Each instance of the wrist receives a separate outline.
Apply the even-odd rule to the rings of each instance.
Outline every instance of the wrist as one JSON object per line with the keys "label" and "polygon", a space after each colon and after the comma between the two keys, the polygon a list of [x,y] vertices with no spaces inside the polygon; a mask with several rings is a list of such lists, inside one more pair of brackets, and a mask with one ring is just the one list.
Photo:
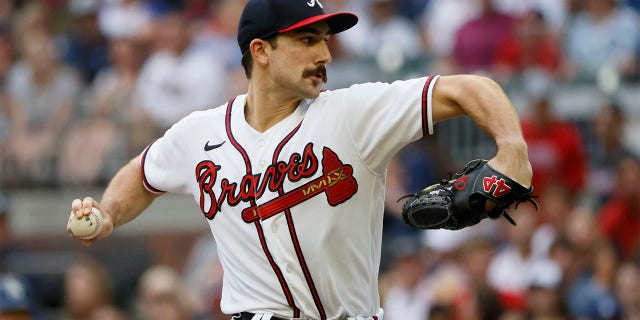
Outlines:
{"label": "wrist", "polygon": [[515,157],[519,158],[524,157],[524,159],[528,159],[528,148],[527,144],[525,140],[521,138],[511,138],[507,139],[496,139],[497,154],[503,154],[508,155],[511,157]]}
{"label": "wrist", "polygon": [[503,173],[517,182],[526,187],[530,187],[533,172],[528,156],[528,150],[526,142],[522,139],[512,139],[508,140],[496,141],[497,147],[497,152],[495,157],[489,161],[489,165],[498,171]]}

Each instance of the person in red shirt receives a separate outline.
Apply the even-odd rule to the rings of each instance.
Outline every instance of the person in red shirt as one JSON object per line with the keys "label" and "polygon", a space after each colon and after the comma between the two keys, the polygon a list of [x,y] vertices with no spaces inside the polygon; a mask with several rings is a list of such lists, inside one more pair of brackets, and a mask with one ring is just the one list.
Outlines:
{"label": "person in red shirt", "polygon": [[496,75],[501,78],[507,79],[525,72],[530,69],[541,69],[554,75],[558,70],[561,58],[561,50],[559,45],[549,30],[547,25],[541,12],[533,10],[531,10],[518,17],[515,28],[511,34],[501,39],[496,49],[493,70]]}
{"label": "person in red shirt", "polygon": [[548,185],[557,184],[566,187],[570,196],[577,196],[583,189],[586,182],[586,173],[588,166],[586,154],[584,149],[583,138],[577,126],[568,121],[561,119],[554,113],[552,102],[550,98],[553,85],[551,78],[541,74],[537,77],[529,79],[525,85],[530,98],[531,105],[528,116],[522,120],[523,133],[528,145],[528,151],[534,174],[532,183],[538,195],[544,194],[544,190]]}
{"label": "person in red shirt", "polygon": [[492,0],[481,0],[479,2],[481,10],[478,15],[461,26],[456,33],[454,41],[453,51],[451,57],[454,64],[460,72],[470,72],[489,71],[492,67],[493,61],[497,47],[502,38],[507,36],[512,33],[514,23],[512,17],[498,11]]}
{"label": "person in red shirt", "polygon": [[612,197],[599,211],[597,215],[599,223],[602,233],[610,239],[620,255],[625,260],[632,259],[636,254],[640,254],[640,187],[640,158],[629,157],[622,160],[618,167],[617,177]]}

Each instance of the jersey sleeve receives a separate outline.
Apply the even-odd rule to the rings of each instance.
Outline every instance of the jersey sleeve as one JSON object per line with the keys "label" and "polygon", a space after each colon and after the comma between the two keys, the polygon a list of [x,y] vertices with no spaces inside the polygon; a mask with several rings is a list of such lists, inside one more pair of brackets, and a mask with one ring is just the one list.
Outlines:
{"label": "jersey sleeve", "polygon": [[351,86],[346,92],[345,99],[345,115],[354,144],[366,163],[374,170],[382,172],[390,158],[404,146],[409,143],[427,135],[433,134],[432,103],[432,95],[435,84],[440,76],[432,75],[432,76],[390,83],[369,83]]}
{"label": "jersey sleeve", "polygon": [[193,173],[184,171],[193,166],[189,166],[190,144],[180,141],[179,137],[185,137],[185,131],[188,127],[189,117],[187,117],[173,125],[163,136],[152,143],[143,151],[140,157],[140,161],[141,173],[144,186],[148,191],[155,193],[163,193],[167,192],[178,193],[188,193],[189,181],[193,180]]}

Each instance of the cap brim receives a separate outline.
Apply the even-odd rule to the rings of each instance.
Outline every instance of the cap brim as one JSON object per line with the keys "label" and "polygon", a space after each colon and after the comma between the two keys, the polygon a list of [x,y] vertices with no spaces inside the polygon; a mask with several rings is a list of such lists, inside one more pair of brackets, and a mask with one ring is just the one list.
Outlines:
{"label": "cap brim", "polygon": [[339,12],[335,13],[314,16],[303,20],[297,23],[283,29],[278,32],[282,33],[295,30],[308,25],[321,21],[326,21],[329,26],[330,30],[330,34],[335,34],[346,30],[354,26],[358,22],[358,18],[355,14],[347,12]]}

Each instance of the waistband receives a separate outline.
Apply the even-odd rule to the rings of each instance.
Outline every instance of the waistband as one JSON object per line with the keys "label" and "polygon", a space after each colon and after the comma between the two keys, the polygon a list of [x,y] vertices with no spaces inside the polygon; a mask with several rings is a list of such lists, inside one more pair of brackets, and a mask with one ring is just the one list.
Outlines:
{"label": "waistband", "polygon": [[256,314],[248,312],[242,312],[233,315],[232,320],[282,320],[303,319],[301,318],[284,318],[272,315],[273,314]]}
{"label": "waistband", "polygon": [[[256,314],[249,312],[242,312],[233,315],[232,320],[312,320],[309,318],[286,318],[274,315],[270,313],[264,313]],[[355,316],[346,318],[346,320],[383,320],[384,312],[382,308],[379,308],[375,315],[369,316]]]}

